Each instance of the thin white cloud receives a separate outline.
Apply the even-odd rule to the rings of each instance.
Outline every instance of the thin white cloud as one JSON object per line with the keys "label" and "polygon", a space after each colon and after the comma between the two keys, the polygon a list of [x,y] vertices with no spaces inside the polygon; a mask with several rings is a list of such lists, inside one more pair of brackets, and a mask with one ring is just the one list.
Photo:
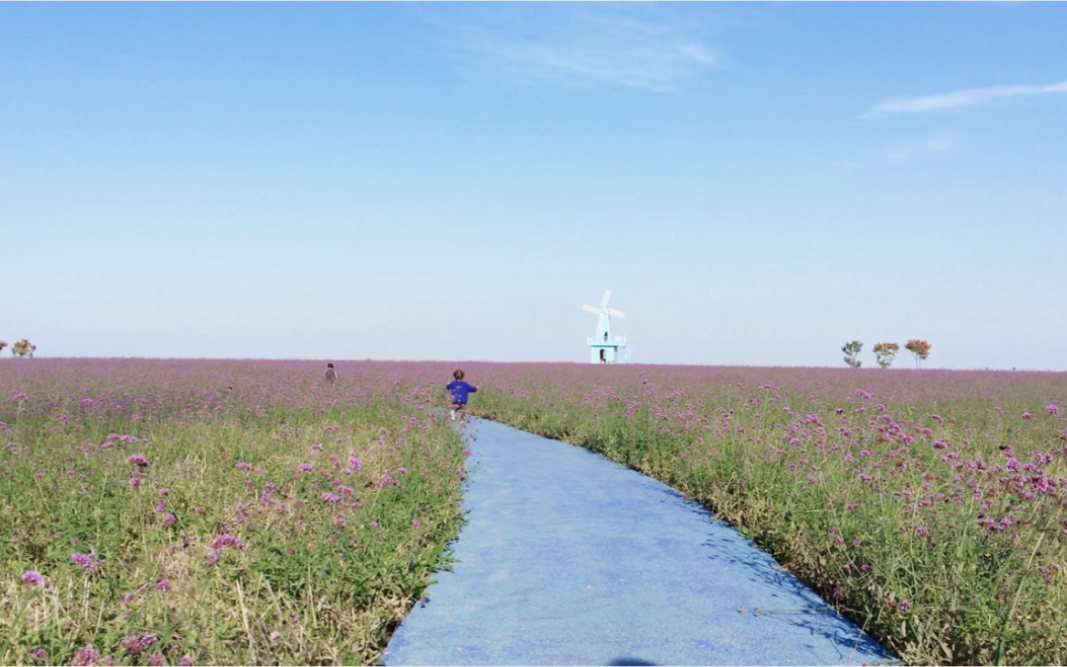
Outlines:
{"label": "thin white cloud", "polygon": [[473,68],[493,71],[519,81],[544,81],[571,85],[590,82],[606,83],[663,92],[675,90],[680,82],[720,62],[716,50],[705,42],[690,23],[677,14],[640,7],[598,5],[573,7],[565,4],[538,8],[545,12],[535,18],[527,12],[513,14],[491,8],[488,15],[467,16],[460,26],[453,23],[449,32],[455,36],[446,43],[453,56]]}
{"label": "thin white cloud", "polygon": [[929,139],[924,142],[915,144],[908,146],[898,147],[885,153],[885,158],[892,162],[909,162],[931,158],[937,154],[943,153],[953,147],[952,142],[942,139]]}
{"label": "thin white cloud", "polygon": [[959,91],[905,100],[891,100],[875,106],[868,112],[867,117],[899,113],[914,113],[961,106],[981,104],[999,98],[1061,92],[1067,92],[1067,81],[1054,84],[1041,86],[1033,85],[1009,85]]}

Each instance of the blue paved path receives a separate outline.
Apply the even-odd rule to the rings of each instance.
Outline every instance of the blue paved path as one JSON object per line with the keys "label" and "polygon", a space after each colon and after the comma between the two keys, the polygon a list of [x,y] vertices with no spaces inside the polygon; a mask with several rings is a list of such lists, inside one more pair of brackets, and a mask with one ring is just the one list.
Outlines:
{"label": "blue paved path", "polygon": [[889,661],[889,655],[848,621],[828,610],[823,600],[746,539],[667,486],[584,449],[535,436],[497,423],[476,419],[468,464],[471,474],[464,501],[469,521],[454,546],[458,561],[451,572],[439,572],[423,603],[418,603],[394,635],[382,659],[389,665],[788,665],[857,664]]}

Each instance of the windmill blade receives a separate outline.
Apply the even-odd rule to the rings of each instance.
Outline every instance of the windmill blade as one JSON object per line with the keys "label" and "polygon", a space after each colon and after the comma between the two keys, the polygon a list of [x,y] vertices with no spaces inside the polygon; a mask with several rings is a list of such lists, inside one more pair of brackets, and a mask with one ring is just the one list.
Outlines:
{"label": "windmill blade", "polygon": [[608,313],[613,317],[616,317],[622,319],[625,317],[625,313],[614,309],[608,309]]}
{"label": "windmill blade", "polygon": [[611,290],[609,289],[604,292],[601,304],[601,308],[606,307],[611,294]]}
{"label": "windmill blade", "polygon": [[601,314],[601,309],[599,309],[589,305],[582,305],[582,309],[586,311],[597,315]]}

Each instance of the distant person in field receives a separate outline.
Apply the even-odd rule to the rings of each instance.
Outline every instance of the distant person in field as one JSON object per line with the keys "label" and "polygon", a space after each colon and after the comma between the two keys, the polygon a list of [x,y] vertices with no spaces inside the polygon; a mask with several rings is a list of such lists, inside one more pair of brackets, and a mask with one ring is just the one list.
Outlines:
{"label": "distant person in field", "polygon": [[454,420],[458,414],[462,414],[462,412],[466,406],[469,393],[476,392],[476,387],[464,381],[465,372],[457,369],[453,374],[454,380],[446,385],[446,389],[450,392],[452,400],[451,418]]}
{"label": "distant person in field", "polygon": [[334,369],[334,365],[332,362],[327,364],[327,368],[324,374],[324,378],[327,384],[332,386],[335,382],[337,377],[336,373]]}

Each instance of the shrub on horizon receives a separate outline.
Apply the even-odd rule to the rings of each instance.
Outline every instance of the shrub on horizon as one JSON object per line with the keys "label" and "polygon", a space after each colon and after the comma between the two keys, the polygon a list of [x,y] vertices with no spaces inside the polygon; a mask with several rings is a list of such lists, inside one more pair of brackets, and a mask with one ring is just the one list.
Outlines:
{"label": "shrub on horizon", "polygon": [[844,360],[847,365],[852,368],[861,368],[862,362],[857,359],[858,354],[861,352],[863,343],[854,340],[845,344],[841,350],[846,354]]}
{"label": "shrub on horizon", "polygon": [[888,368],[894,360],[896,354],[899,350],[899,345],[895,343],[876,343],[873,347],[877,362],[881,368]]}
{"label": "shrub on horizon", "polygon": [[916,339],[909,339],[906,344],[906,349],[912,353],[916,361],[916,367],[919,368],[919,363],[927,358],[932,347],[931,344],[924,340]]}

